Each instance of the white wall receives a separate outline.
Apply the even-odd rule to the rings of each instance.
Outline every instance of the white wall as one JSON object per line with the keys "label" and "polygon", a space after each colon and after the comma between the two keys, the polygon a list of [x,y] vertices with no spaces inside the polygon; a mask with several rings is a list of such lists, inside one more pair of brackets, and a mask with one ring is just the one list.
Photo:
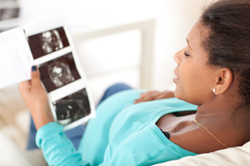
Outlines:
{"label": "white wall", "polygon": [[214,0],[161,0],[162,6],[161,12],[158,16],[158,22],[156,34],[155,51],[154,72],[153,85],[152,89],[174,89],[175,86],[172,80],[174,76],[173,71],[176,65],[173,58],[174,54],[181,49],[186,46],[186,37],[190,30],[193,25],[199,17],[202,7],[212,2]]}

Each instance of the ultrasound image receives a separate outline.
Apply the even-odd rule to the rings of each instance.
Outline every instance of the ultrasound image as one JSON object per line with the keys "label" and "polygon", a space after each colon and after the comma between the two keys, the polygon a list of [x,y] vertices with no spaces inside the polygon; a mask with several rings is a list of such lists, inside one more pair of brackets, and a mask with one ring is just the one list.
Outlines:
{"label": "ultrasound image", "polygon": [[74,61],[72,53],[68,53],[68,54],[62,56],[47,62],[39,65],[38,67],[41,75],[41,79],[48,93],[63,86],[68,84],[81,78],[76,67],[76,65]]}
{"label": "ultrasound image", "polygon": [[58,31],[56,30],[51,30],[53,31],[48,31],[41,34],[40,36],[42,43],[42,47],[43,51],[47,54],[53,52],[62,48],[63,48],[63,44],[59,35]]}
{"label": "ultrasound image", "polygon": [[81,90],[68,96],[57,101],[53,103],[54,107],[56,111],[57,119],[58,123],[62,125],[67,125],[90,114],[90,106],[86,90],[85,88]]}
{"label": "ultrasound image", "polygon": [[63,62],[55,62],[48,65],[48,71],[50,78],[56,87],[60,87],[69,83],[75,80],[75,79],[70,70],[70,68],[68,64]]}
{"label": "ultrasound image", "polygon": [[36,59],[64,48],[70,45],[69,44],[69,43],[65,32],[63,27],[62,27],[43,32],[39,34],[33,35],[28,37],[29,45],[34,59]]}

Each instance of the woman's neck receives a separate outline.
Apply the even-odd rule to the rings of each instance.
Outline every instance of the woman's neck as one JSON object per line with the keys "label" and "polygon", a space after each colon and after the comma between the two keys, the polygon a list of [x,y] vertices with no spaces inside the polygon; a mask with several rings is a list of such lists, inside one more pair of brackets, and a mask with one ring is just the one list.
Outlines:
{"label": "woman's neck", "polygon": [[[235,102],[231,102],[228,100],[220,101],[222,100],[217,100],[210,103],[200,104],[202,105],[198,106],[197,111],[195,118],[197,122],[198,122],[204,126],[210,131],[214,134],[219,136],[228,146],[237,146],[243,144],[248,141],[250,140],[250,111],[245,108],[236,106]],[[229,136],[232,138],[228,139],[228,137]]]}

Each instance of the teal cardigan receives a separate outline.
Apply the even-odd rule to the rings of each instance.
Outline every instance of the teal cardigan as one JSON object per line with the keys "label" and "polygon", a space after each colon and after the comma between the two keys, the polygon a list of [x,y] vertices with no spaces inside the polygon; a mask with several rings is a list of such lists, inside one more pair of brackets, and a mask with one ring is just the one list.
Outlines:
{"label": "teal cardigan", "polygon": [[57,166],[72,165],[76,166],[85,165],[113,165],[118,166],[127,165],[131,166],[136,165],[151,165],[181,158],[187,156],[197,155],[195,153],[185,150],[165,137],[165,136],[155,124],[159,118],[168,113],[193,110],[197,110],[197,106],[192,105],[183,101],[174,98],[158,100],[136,104],[132,104],[134,100],[139,98],[141,91],[137,90],[127,90],[113,95],[100,104],[96,111],[97,117],[89,121],[85,132],[82,138],[78,151],[74,149],[73,145],[63,132],[63,126],[56,123],[52,122],[40,128],[37,133],[36,138],[36,144],[43,150],[44,156],[49,165]]}

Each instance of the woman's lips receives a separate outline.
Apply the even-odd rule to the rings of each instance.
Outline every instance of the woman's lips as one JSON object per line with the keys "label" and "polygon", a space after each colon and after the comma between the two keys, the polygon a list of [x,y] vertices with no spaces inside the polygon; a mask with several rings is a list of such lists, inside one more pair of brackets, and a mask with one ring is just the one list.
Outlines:
{"label": "woman's lips", "polygon": [[175,82],[175,83],[179,81],[179,79],[176,73],[177,73],[175,69],[174,73],[175,77],[173,78],[173,82]]}
{"label": "woman's lips", "polygon": [[175,83],[179,81],[179,79],[176,75],[173,79],[173,83],[174,81]]}

